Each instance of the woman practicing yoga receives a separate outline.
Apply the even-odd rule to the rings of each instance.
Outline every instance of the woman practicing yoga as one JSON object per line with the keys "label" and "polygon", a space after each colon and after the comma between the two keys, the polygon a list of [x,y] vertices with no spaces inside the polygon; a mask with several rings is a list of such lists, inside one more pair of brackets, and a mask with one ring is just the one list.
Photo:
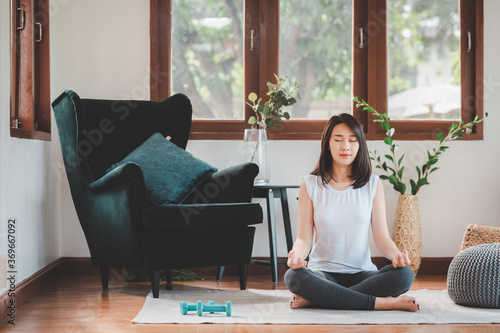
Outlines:
{"label": "woman practicing yoga", "polygon": [[[379,177],[371,173],[371,163],[362,125],[349,113],[331,117],[324,130],[321,145],[321,154],[316,167],[310,175],[304,177],[299,190],[298,219],[298,236],[288,256],[288,264],[290,268],[285,275],[285,284],[293,294],[290,304],[290,308],[315,307],[334,309],[385,310],[396,309],[416,312],[419,308],[417,301],[412,297],[400,295],[408,291],[414,280],[414,273],[408,266],[410,261],[406,250],[400,252],[390,237],[387,228],[383,186]],[[375,244],[382,254],[393,262],[379,270],[372,262],[369,244],[369,233],[370,225]]]}

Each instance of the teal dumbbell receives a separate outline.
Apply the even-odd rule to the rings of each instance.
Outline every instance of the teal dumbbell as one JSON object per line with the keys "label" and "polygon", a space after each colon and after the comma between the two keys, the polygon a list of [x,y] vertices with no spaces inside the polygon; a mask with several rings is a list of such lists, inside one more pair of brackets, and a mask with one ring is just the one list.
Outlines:
{"label": "teal dumbbell", "polygon": [[[187,302],[181,301],[180,304],[180,311],[182,315],[186,315],[188,311],[196,311],[197,309],[197,305],[188,305]],[[200,301],[198,301],[198,303],[203,303]]]}
{"label": "teal dumbbell", "polygon": [[226,316],[231,316],[232,308],[232,303],[229,301],[226,302],[226,305],[215,305],[214,301],[209,301],[208,304],[204,304],[200,301],[198,301],[197,308],[197,312],[198,316],[202,316],[203,312],[208,312],[212,313],[217,312],[226,312]]}
{"label": "teal dumbbell", "polygon": [[[210,300],[206,303],[209,305],[215,305],[215,302]],[[210,314],[214,314],[214,312],[210,312]]]}

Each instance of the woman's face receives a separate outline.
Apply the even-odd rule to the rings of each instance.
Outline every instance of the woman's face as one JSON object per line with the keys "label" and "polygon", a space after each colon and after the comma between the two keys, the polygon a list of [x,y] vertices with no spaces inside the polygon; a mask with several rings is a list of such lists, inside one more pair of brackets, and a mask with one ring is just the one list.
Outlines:
{"label": "woman's face", "polygon": [[333,159],[333,164],[337,163],[338,164],[347,166],[352,164],[356,157],[359,149],[359,143],[357,138],[349,126],[343,123],[340,123],[333,128],[332,134],[329,141],[329,146],[331,155]]}

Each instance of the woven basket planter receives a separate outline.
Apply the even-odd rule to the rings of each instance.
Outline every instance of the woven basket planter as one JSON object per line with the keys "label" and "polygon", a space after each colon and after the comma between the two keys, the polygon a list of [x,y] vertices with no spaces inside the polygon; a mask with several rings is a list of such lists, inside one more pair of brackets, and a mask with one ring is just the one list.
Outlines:
{"label": "woven basket planter", "polygon": [[455,303],[466,306],[476,307],[495,308],[500,309],[500,243],[493,243],[489,244],[482,244],[468,248],[459,253],[452,261],[448,270],[447,283],[448,294]]}
{"label": "woven basket planter", "polygon": [[466,229],[461,246],[461,251],[467,248],[482,244],[496,243],[500,243],[500,227],[496,227],[486,226],[474,224],[469,224]]}
{"label": "woven basket planter", "polygon": [[407,249],[411,263],[409,266],[413,271],[416,277],[420,266],[422,248],[421,233],[421,229],[418,199],[416,195],[400,195],[398,200],[393,229],[393,240],[400,251]]}

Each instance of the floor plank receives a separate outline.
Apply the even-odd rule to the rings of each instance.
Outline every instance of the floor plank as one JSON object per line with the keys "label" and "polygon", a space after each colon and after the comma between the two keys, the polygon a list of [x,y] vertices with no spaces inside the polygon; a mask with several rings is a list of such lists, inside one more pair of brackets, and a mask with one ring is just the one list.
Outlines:
{"label": "floor plank", "polygon": [[[16,312],[16,325],[5,324],[0,328],[1,332],[155,332],[188,333],[192,332],[203,333],[228,332],[232,333],[255,332],[330,332],[334,330],[338,332],[435,332],[444,333],[464,332],[485,333],[500,332],[500,325],[306,325],[179,325],[156,324],[138,325],[129,323],[140,310],[150,289],[149,283],[132,283],[124,281],[118,277],[111,277],[109,291],[102,291],[99,276],[62,276],[49,287]],[[224,290],[239,290],[239,278],[232,276],[225,276],[222,282],[217,282],[214,277],[206,277],[203,281],[183,282],[174,282],[172,287],[176,290],[187,290],[197,288],[204,288]],[[438,290],[446,288],[446,276],[417,276],[412,289],[431,289]],[[248,289],[286,289],[282,277],[279,284],[272,283],[269,276],[249,276],[247,284]]]}

